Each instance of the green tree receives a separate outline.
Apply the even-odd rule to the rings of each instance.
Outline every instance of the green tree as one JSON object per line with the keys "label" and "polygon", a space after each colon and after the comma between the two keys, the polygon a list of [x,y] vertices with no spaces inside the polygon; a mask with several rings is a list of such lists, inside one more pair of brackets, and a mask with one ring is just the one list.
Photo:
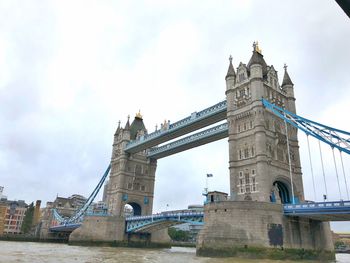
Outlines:
{"label": "green tree", "polygon": [[175,241],[189,241],[190,237],[189,233],[188,231],[178,230],[175,228],[171,227],[169,228],[168,229],[168,233],[171,239]]}
{"label": "green tree", "polygon": [[28,207],[25,214],[22,224],[21,228],[21,232],[25,234],[29,232],[31,229],[33,223],[34,211],[34,206],[33,201]]}

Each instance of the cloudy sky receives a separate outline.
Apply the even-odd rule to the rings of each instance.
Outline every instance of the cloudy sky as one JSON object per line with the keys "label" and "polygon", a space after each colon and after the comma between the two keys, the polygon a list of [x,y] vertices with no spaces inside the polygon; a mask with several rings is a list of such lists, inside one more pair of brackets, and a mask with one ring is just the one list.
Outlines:
{"label": "cloudy sky", "polygon": [[[76,193],[88,196],[98,182],[110,160],[113,135],[119,120],[125,125],[128,113],[133,118],[140,108],[149,132],[166,119],[173,122],[225,99],[225,76],[228,66],[228,57],[232,54],[234,65],[248,62],[251,55],[253,41],[258,40],[267,63],[274,66],[282,80],[283,64],[287,62],[290,76],[295,85],[297,112],[303,116],[345,130],[350,130],[349,114],[350,86],[349,64],[350,60],[350,21],[334,0],[296,1],[178,1],[0,1],[0,185],[5,187],[4,193],[10,199],[23,199],[29,202],[40,199],[45,203],[58,196],[69,196]],[[206,174],[211,172],[215,176],[209,180],[209,188],[229,192],[227,139],[159,160],[156,177],[154,210],[178,209],[202,202],[201,192],[205,186]],[[306,197],[313,200],[313,189],[305,136],[299,133]],[[325,155],[329,197],[334,200],[339,199],[330,150]],[[319,202],[324,191],[318,155],[315,149],[314,166]],[[339,160],[338,170],[342,185],[343,199],[347,198]],[[350,175],[350,158],[343,155],[346,173]],[[341,230],[350,229],[345,223],[334,227]],[[311,139],[311,145],[316,149],[317,143]]]}

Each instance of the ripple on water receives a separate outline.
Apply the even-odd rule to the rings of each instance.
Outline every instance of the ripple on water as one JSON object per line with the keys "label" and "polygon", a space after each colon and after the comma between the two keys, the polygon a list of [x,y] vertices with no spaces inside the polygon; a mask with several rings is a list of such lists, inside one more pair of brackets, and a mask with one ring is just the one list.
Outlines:
{"label": "ripple on water", "polygon": [[[26,242],[12,242],[0,241],[0,262],[41,263],[123,263],[127,262],[134,263],[184,263],[283,263],[298,263],[295,261],[256,260],[232,258],[210,258],[196,257],[195,252],[195,248],[190,248],[174,247],[170,249],[147,249],[125,248],[97,247],[91,247],[69,246],[65,244],[38,243]],[[337,254],[337,263],[350,263],[350,254]],[[308,261],[301,261],[304,263]]]}

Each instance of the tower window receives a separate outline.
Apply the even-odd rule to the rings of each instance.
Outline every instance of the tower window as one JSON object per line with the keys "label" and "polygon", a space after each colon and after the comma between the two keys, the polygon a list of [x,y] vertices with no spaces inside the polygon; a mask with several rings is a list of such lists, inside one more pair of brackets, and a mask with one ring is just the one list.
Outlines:
{"label": "tower window", "polygon": [[245,78],[244,73],[240,73],[239,76],[239,82],[243,81]]}
{"label": "tower window", "polygon": [[248,148],[245,148],[244,151],[244,158],[249,158],[249,152]]}
{"label": "tower window", "polygon": [[245,183],[247,184],[251,183],[250,182],[249,174],[246,174],[245,177]]}
{"label": "tower window", "polygon": [[240,97],[243,97],[245,93],[244,89],[242,89],[238,92],[240,93]]}

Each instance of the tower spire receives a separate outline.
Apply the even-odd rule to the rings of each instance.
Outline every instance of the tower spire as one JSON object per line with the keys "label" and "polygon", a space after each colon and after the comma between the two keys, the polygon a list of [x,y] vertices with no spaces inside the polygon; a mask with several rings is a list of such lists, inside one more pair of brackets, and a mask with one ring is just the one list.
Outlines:
{"label": "tower spire", "polygon": [[119,119],[118,124],[118,126],[116,131],[114,135],[115,135],[115,136],[119,134],[120,130],[120,126],[121,122]]}
{"label": "tower spire", "polygon": [[130,119],[130,115],[128,115],[127,120],[127,122],[124,129],[128,129],[127,130],[130,128],[130,124],[129,119]]}
{"label": "tower spire", "polygon": [[290,77],[287,71],[287,66],[288,65],[284,64],[284,75],[282,83],[282,87],[286,85],[294,85],[290,78]]}
{"label": "tower spire", "polygon": [[232,57],[230,54],[229,59],[229,65],[226,77],[225,78],[226,81],[228,77],[236,77],[236,76],[233,66],[232,61]]}

